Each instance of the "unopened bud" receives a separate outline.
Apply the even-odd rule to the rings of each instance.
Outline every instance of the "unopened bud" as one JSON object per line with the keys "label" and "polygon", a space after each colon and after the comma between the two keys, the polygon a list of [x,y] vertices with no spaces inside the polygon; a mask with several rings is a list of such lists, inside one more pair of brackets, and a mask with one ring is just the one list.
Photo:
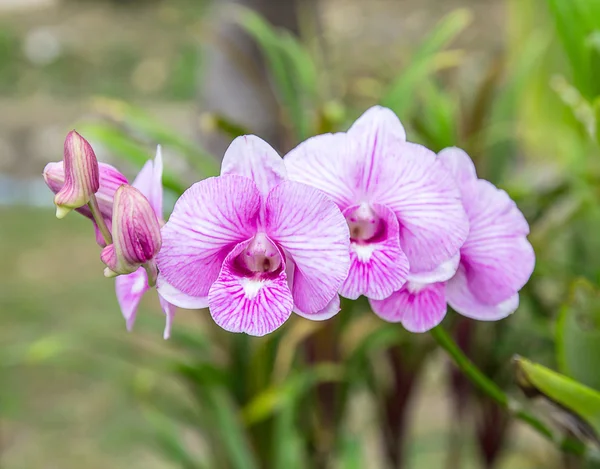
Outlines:
{"label": "unopened bud", "polygon": [[56,194],[54,200],[57,207],[56,218],[62,218],[72,210],[85,206],[89,202],[91,197],[98,191],[100,183],[98,163],[91,145],[75,131],[71,131],[67,136],[64,145],[64,160],[65,182],[63,186]]}
{"label": "unopened bud", "polygon": [[154,258],[160,249],[162,241],[160,231],[160,225],[156,215],[149,202],[141,192],[129,185],[122,185],[117,190],[114,197],[112,228],[113,243],[102,250],[101,259],[107,266],[104,272],[105,276],[110,277],[134,272],[142,265],[156,277],[156,268]]}

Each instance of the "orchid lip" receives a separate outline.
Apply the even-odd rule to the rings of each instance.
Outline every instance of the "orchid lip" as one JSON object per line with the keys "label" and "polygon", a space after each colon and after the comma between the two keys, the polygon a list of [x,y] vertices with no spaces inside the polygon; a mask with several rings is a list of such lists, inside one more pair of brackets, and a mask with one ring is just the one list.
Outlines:
{"label": "orchid lip", "polygon": [[279,248],[264,233],[257,233],[252,239],[244,251],[240,253],[235,262],[237,269],[242,276],[258,279],[270,278],[279,274],[283,267],[282,259]]}
{"label": "orchid lip", "polygon": [[352,242],[358,244],[368,244],[379,241],[385,237],[386,228],[385,223],[378,215],[369,204],[363,203],[346,215],[346,219],[350,232],[350,237]]}

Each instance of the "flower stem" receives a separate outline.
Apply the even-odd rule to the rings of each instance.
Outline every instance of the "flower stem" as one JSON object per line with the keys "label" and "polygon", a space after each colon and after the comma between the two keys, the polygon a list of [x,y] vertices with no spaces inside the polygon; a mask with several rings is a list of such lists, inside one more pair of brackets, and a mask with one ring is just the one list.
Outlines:
{"label": "flower stem", "polygon": [[98,203],[95,195],[92,195],[88,204],[93,217],[102,235],[107,246],[113,243],[112,237],[107,225],[100,211]]}
{"label": "flower stem", "polygon": [[586,451],[585,445],[577,440],[557,438],[551,428],[543,422],[531,414],[524,410],[519,408],[515,403],[511,402],[503,390],[499,387],[489,378],[482,373],[476,366],[462,351],[446,331],[440,325],[430,331],[431,335],[436,341],[448,354],[455,364],[465,375],[471,382],[490,398],[514,415],[517,418],[531,427],[547,439],[559,445],[563,451],[580,455],[584,455]]}

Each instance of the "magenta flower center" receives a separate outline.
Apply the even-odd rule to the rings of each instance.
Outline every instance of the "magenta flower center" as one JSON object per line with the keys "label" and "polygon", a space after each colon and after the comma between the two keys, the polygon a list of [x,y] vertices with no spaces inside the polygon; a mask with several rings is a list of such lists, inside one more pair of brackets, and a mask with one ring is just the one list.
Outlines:
{"label": "magenta flower center", "polygon": [[348,224],[352,242],[363,244],[373,241],[381,236],[385,230],[385,225],[383,221],[368,204],[361,204],[358,208],[346,216],[346,220]]}
{"label": "magenta flower center", "polygon": [[269,274],[278,271],[282,265],[282,260],[279,251],[273,242],[263,233],[257,233],[244,251],[238,257],[238,264],[245,270],[247,275],[258,274]]}

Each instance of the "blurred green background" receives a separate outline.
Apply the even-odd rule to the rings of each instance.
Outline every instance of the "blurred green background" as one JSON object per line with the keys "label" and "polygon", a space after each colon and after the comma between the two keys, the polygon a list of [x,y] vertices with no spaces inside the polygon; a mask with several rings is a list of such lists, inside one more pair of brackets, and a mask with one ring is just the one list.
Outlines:
{"label": "blurred green background", "polygon": [[[600,278],[600,233],[598,122],[600,83],[600,1],[596,0],[251,0],[241,3],[222,0],[0,0],[0,349],[0,468],[133,468],[489,468],[512,469],[597,467],[561,453],[553,445],[477,392],[453,367],[428,335],[409,335],[398,325],[385,324],[369,312],[367,301],[347,302],[336,319],[324,324],[293,317],[278,333],[259,339],[222,333],[204,311],[180,311],[171,341],[162,342],[163,317],[153,294],[144,298],[133,333],[126,333],[110,280],[105,279],[89,221],[75,215],[56,221],[51,196],[40,176],[46,162],[60,160],[65,132],[75,127],[92,142],[100,160],[117,165],[131,178],[160,142],[164,146],[168,206],[192,182],[217,172],[219,157],[233,137],[249,131],[269,140],[283,154],[309,135],[344,129],[368,107],[378,102],[395,110],[407,128],[408,137],[437,151],[453,144],[468,150],[481,175],[509,192],[529,219],[537,260],[536,271],[521,295],[521,306],[513,316],[497,324],[478,324],[450,312],[444,323],[465,352],[514,399],[549,421],[550,411],[527,401],[515,384],[511,358],[518,353],[600,389],[600,306],[596,286]],[[578,437],[577,425],[569,425],[566,434]]]}

